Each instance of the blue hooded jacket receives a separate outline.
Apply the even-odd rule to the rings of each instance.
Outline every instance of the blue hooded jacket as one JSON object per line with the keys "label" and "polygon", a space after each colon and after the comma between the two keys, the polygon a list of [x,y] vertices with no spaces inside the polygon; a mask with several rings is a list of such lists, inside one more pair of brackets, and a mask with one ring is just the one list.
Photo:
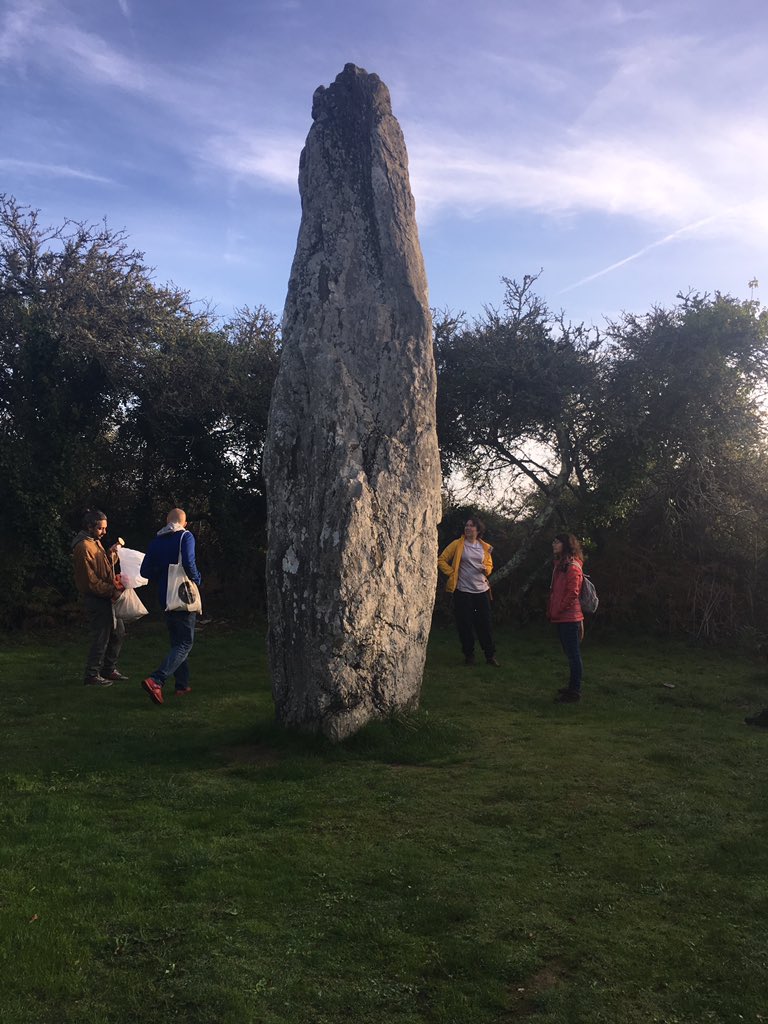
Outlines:
{"label": "blue hooded jacket", "polygon": [[188,530],[181,528],[176,524],[168,524],[158,532],[155,538],[151,541],[142,563],[140,571],[141,575],[157,585],[158,597],[162,609],[165,610],[166,600],[168,569],[169,565],[177,563],[181,548],[182,563],[187,574],[192,581],[199,585],[202,581],[195,559],[195,538]]}

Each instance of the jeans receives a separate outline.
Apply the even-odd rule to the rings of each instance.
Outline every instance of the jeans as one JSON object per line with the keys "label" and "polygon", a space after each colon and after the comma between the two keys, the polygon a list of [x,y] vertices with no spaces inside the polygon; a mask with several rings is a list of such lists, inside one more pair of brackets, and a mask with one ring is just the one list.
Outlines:
{"label": "jeans", "polygon": [[101,675],[107,675],[116,670],[119,655],[125,636],[125,628],[122,620],[114,620],[112,600],[91,594],[84,594],[82,600],[92,638],[92,643],[87,656],[84,678],[88,679]]}
{"label": "jeans", "polygon": [[456,590],[453,595],[455,619],[464,657],[471,658],[474,654],[474,635],[476,631],[479,643],[487,659],[494,658],[495,647],[493,642],[489,591],[478,593],[463,592]]}
{"label": "jeans", "polygon": [[583,673],[583,665],[580,652],[580,642],[579,635],[581,622],[565,622],[563,623],[556,623],[559,639],[568,660],[570,669],[569,689],[580,693]]}
{"label": "jeans", "polygon": [[162,687],[166,679],[173,674],[175,678],[175,690],[186,690],[189,686],[189,668],[187,659],[193,645],[196,619],[196,614],[182,611],[165,612],[165,618],[170,640],[171,649],[159,668],[152,673],[152,678]]}

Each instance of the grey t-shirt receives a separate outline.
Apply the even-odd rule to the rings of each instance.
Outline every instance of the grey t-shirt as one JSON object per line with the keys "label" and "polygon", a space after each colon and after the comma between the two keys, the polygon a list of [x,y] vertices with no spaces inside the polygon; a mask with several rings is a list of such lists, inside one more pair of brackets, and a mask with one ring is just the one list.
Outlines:
{"label": "grey t-shirt", "polygon": [[489,589],[487,578],[483,570],[484,548],[479,541],[471,542],[465,539],[463,551],[458,573],[457,590],[472,593],[482,593]]}

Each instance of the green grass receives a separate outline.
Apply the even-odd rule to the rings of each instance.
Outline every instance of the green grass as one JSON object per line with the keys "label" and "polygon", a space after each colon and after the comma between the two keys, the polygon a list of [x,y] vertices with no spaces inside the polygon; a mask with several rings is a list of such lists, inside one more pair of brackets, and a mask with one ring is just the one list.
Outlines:
{"label": "green grass", "polygon": [[768,733],[742,725],[745,709],[768,704],[765,664],[754,659],[645,640],[587,642],[585,699],[580,706],[554,705],[551,697],[566,675],[564,658],[548,632],[499,632],[500,669],[463,667],[452,633],[437,631],[431,644],[421,713],[367,729],[343,746],[283,733],[274,727],[262,634],[209,627],[200,634],[193,656],[193,694],[157,708],[138,688],[165,648],[164,634],[146,622],[133,630],[120,665],[132,681],[98,692],[79,684],[86,637],[4,643],[0,653],[2,766],[0,814],[0,1020],[5,1024],[104,1024],[180,1022],[191,1024],[487,1024],[653,1024],[702,1024],[768,1020]]}

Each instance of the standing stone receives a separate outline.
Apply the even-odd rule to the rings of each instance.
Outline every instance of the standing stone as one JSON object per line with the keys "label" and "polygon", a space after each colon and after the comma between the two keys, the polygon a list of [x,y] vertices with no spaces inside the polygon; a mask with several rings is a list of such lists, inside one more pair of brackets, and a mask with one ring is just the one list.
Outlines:
{"label": "standing stone", "polygon": [[340,740],[374,718],[418,704],[436,583],[436,530],[440,507],[440,474],[435,422],[435,374],[426,281],[408,176],[406,147],[384,83],[350,63],[331,86],[314,92],[311,127],[298,169],[302,218],[283,319],[283,353],[272,400],[264,465],[269,501],[268,599],[270,664],[278,721]]}

